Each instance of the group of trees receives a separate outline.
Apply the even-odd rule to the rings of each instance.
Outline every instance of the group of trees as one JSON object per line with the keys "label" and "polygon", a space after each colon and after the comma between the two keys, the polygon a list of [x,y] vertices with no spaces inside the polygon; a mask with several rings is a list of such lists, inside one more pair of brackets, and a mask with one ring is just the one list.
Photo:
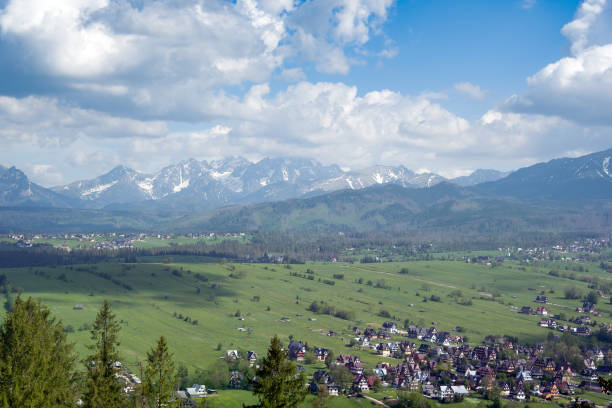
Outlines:
{"label": "group of trees", "polygon": [[173,359],[163,335],[147,354],[142,385],[129,399],[117,377],[116,362],[120,361],[118,336],[120,327],[106,300],[97,315],[91,331],[90,353],[83,362],[84,370],[77,370],[77,357],[74,351],[74,345],[68,342],[61,323],[54,318],[47,307],[31,298],[24,300],[19,295],[0,327],[0,407],[74,407],[79,399],[86,408],[144,407],[149,408],[167,406],[173,398],[176,375]]}
{"label": "group of trees", "polygon": [[[7,312],[0,328],[0,408],[75,407],[80,399],[84,408],[121,408],[125,407],[152,408],[171,407],[177,403],[174,392],[182,374],[176,368],[165,338],[161,336],[156,344],[146,355],[142,384],[127,395],[117,375],[117,363],[120,359],[119,346],[120,326],[106,299],[97,315],[91,330],[91,343],[88,347],[90,353],[82,362],[84,369],[78,370],[78,358],[60,322],[55,319],[48,308],[30,298],[23,300],[21,296],[17,296],[11,311]],[[255,379],[252,383],[254,393],[259,399],[259,403],[251,408],[275,408],[296,406],[307,397],[304,375],[298,374],[295,364],[287,358],[279,339],[276,335],[271,340],[269,350],[255,373]]]}

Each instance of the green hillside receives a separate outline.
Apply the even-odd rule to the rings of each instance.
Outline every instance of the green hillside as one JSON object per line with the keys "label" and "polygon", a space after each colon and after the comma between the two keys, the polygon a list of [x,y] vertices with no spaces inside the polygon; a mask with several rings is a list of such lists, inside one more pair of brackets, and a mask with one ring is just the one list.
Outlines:
{"label": "green hillside", "polygon": [[[551,298],[550,312],[572,314],[579,301],[563,299],[564,288],[575,285],[586,293],[588,284],[548,275],[548,270],[525,269],[512,265],[495,267],[444,261],[378,264],[322,264],[293,265],[290,270],[280,265],[245,264],[105,264],[77,267],[4,269],[12,286],[48,305],[64,322],[76,331],[70,335],[82,353],[88,340],[88,332],[78,330],[92,321],[103,299],[109,299],[123,325],[122,346],[126,361],[134,363],[143,358],[145,351],[160,334],[167,336],[178,360],[202,369],[223,353],[215,349],[221,341],[223,349],[240,348],[263,352],[274,333],[285,339],[290,335],[316,345],[343,351],[350,336],[350,327],[379,327],[386,318],[379,316],[384,309],[401,323],[406,319],[425,327],[436,321],[440,330],[450,330],[460,325],[471,342],[479,342],[487,335],[514,335],[524,342],[544,341],[548,330],[537,327],[538,317],[518,314],[511,306],[533,305],[534,297],[543,291]],[[323,301],[341,310],[354,312],[354,318],[349,321],[326,315],[315,315],[307,310],[312,301]],[[602,320],[608,321],[612,306],[603,302],[597,307],[602,310]],[[473,301],[471,306],[460,305],[449,294],[461,290],[460,299]],[[368,351],[359,351],[365,361],[374,363],[380,359]],[[289,273],[307,276],[306,269],[314,271],[314,280],[293,276]],[[175,313],[199,322],[195,325],[174,317]],[[408,276],[397,273],[403,268],[409,268]],[[326,336],[330,330],[338,332],[338,337]],[[442,301],[423,301],[433,295]],[[83,310],[73,310],[74,304],[83,304]],[[279,322],[282,317],[291,318],[290,323]],[[238,311],[246,319],[241,322],[236,315]],[[322,281],[336,282],[333,286]]]}

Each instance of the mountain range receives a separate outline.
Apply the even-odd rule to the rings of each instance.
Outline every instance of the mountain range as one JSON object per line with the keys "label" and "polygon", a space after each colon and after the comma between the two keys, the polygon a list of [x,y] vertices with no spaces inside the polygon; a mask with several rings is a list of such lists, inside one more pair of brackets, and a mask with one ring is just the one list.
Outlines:
{"label": "mountain range", "polygon": [[417,174],[404,167],[377,166],[357,171],[344,171],[337,166],[325,166],[309,159],[265,159],[254,164],[240,157],[212,162],[189,160],[148,175],[121,166],[98,178],[47,189],[32,183],[17,169],[0,167],[0,231],[30,230],[34,231],[95,230],[209,230],[366,231],[380,230],[449,233],[483,231],[498,233],[502,231],[612,231],[612,149],[576,158],[557,159],[520,169],[508,174],[489,170],[478,170],[469,176],[448,180],[434,174]]}
{"label": "mountain range", "polygon": [[[313,160],[289,158],[264,159],[255,163],[242,158],[232,158],[209,162],[192,159],[168,166],[153,174],[145,174],[124,166],[117,166],[107,173],[93,179],[79,181],[47,189],[30,182],[25,174],[15,168],[0,168],[0,173],[7,183],[1,191],[6,197],[0,204],[5,206],[16,205],[26,205],[43,207],[121,210],[209,210],[229,205],[258,203],[313,196],[344,189],[358,190],[376,185],[393,183],[408,188],[431,187],[447,179],[432,173],[416,173],[403,166],[374,166],[360,170],[344,171],[337,165],[325,166]],[[466,186],[499,179],[506,174],[492,170],[478,170],[471,175],[456,179],[457,184]],[[20,192],[19,188],[27,185],[28,194]],[[12,178],[16,181],[12,188],[8,180]]]}

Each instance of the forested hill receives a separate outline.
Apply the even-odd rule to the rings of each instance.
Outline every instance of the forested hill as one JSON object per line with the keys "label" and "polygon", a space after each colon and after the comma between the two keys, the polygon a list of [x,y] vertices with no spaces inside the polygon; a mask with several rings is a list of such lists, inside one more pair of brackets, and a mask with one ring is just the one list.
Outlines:
{"label": "forested hill", "polygon": [[612,229],[612,204],[609,200],[597,199],[567,201],[537,200],[533,197],[519,198],[489,192],[480,188],[464,188],[448,183],[441,183],[433,187],[416,189],[391,184],[376,186],[360,190],[344,190],[307,198],[243,206],[228,207],[208,212],[141,212],[63,209],[25,208],[0,208],[0,232],[80,232],[103,231],[162,231],[175,232],[214,231],[251,231],[258,230],[300,232],[364,232],[413,233],[428,239],[447,238],[456,234],[479,236],[535,232],[558,233],[609,233]]}
{"label": "forested hill", "polygon": [[174,222],[174,227],[180,230],[189,228],[202,229],[305,231],[362,231],[412,232],[430,235],[456,233],[481,234],[493,234],[536,231],[545,232],[607,232],[612,228],[612,212],[609,203],[592,201],[589,205],[548,202],[534,202],[509,198],[498,198],[446,183],[442,183],[431,188],[408,189],[395,185],[377,186],[358,191],[346,190],[310,198],[224,209],[202,216],[195,215]]}

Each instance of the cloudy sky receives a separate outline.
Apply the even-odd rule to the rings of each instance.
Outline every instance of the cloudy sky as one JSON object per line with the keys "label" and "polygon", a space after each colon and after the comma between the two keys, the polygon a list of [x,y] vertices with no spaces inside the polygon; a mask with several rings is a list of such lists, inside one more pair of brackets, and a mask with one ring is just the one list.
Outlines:
{"label": "cloudy sky", "polygon": [[403,164],[414,170],[430,170],[449,177],[465,174],[476,168],[512,169],[560,156],[574,156],[612,147],[612,0],[463,0],[0,0],[0,164],[17,166],[46,187],[98,175],[121,163],[147,173],[188,158],[213,159],[239,155],[255,161],[264,157],[299,156],[354,169],[375,164]]}

